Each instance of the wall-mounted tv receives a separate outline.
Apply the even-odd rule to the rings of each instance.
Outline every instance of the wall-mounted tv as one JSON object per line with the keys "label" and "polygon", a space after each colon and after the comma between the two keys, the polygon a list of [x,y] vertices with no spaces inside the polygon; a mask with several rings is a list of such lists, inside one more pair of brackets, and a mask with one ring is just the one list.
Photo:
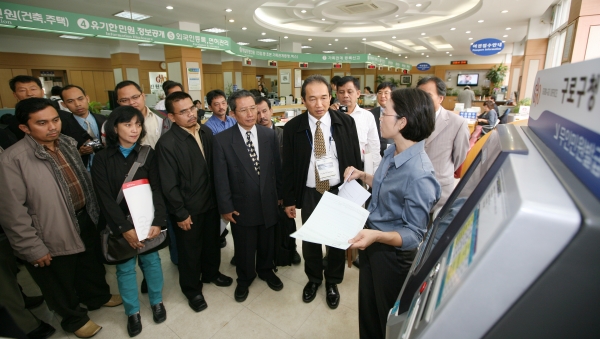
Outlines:
{"label": "wall-mounted tv", "polygon": [[478,86],[478,82],[479,74],[474,73],[476,74],[459,74],[457,78],[457,86]]}

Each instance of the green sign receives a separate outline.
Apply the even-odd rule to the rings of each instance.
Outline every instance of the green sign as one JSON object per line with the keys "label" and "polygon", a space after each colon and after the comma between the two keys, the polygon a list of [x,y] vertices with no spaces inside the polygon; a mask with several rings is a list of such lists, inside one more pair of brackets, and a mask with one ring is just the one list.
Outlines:
{"label": "green sign", "polygon": [[224,51],[234,55],[256,59],[324,63],[334,62],[347,63],[374,63],[380,65],[410,70],[413,66],[403,63],[379,58],[364,54],[310,54],[282,52],[251,48],[237,45],[231,38],[148,25],[126,21],[92,16],[9,3],[0,2],[0,27],[27,29],[71,34],[132,41],[218,50]]}

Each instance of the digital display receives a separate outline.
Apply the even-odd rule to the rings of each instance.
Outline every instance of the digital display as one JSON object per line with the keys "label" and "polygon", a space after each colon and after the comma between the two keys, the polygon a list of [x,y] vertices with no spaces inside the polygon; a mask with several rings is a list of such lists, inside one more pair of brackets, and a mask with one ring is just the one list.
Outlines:
{"label": "digital display", "polygon": [[479,74],[459,74],[457,78],[457,85],[460,86],[477,86],[478,82]]}
{"label": "digital display", "polygon": [[453,65],[464,65],[468,64],[468,61],[466,60],[454,60],[456,61],[451,61],[450,64]]}
{"label": "digital display", "polygon": [[333,68],[342,68],[342,64],[338,63],[334,63],[336,64],[333,64]]}

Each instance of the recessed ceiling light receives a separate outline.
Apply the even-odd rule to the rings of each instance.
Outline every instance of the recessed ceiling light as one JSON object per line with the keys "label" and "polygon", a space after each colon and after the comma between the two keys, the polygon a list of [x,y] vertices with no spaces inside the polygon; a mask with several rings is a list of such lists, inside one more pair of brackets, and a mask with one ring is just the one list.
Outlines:
{"label": "recessed ceiling light", "polygon": [[308,11],[304,10],[301,10],[301,13],[306,13]]}
{"label": "recessed ceiling light", "polygon": [[201,30],[204,32],[215,33],[221,33],[229,31],[227,30],[218,28],[214,27],[214,28],[205,29]]}
{"label": "recessed ceiling light", "polygon": [[270,49],[276,51],[279,49],[275,48]]}
{"label": "recessed ceiling light", "polygon": [[448,50],[446,53],[447,54],[449,54]]}
{"label": "recessed ceiling light", "polygon": [[368,53],[368,55],[371,55],[371,53]]}
{"label": "recessed ceiling light", "polygon": [[482,23],[485,21],[483,20],[478,20],[478,23]]}
{"label": "recessed ceiling light", "polygon": [[424,55],[424,53],[421,53],[421,55]]}
{"label": "recessed ceiling light", "polygon": [[392,39],[396,39],[396,36],[392,36]]}
{"label": "recessed ceiling light", "polygon": [[503,37],[508,37],[508,35],[503,35]]}
{"label": "recessed ceiling light", "polygon": [[399,15],[395,15],[395,17],[399,17]]}
{"label": "recessed ceiling light", "polygon": [[380,57],[380,55],[376,56],[379,57]]}
{"label": "recessed ceiling light", "polygon": [[241,46],[247,45],[250,43],[244,42],[237,42],[238,45],[243,45]]}
{"label": "recessed ceiling light", "polygon": [[173,9],[173,6],[166,6],[166,9],[171,10]]}
{"label": "recessed ceiling light", "polygon": [[506,43],[504,42],[506,41],[502,40],[503,43]]}
{"label": "recessed ceiling light", "polygon": [[389,58],[386,57],[385,59],[387,60]]}
{"label": "recessed ceiling light", "polygon": [[421,33],[422,36],[426,35],[426,33]]}
{"label": "recessed ceiling light", "polygon": [[312,38],[308,38],[308,41],[312,41]]}
{"label": "recessed ceiling light", "polygon": [[468,40],[473,40],[472,36],[471,38],[468,38]]}
{"label": "recessed ceiling light", "polygon": [[230,24],[231,23],[235,22],[235,20],[233,19],[229,19]]}
{"label": "recessed ceiling light", "polygon": [[430,55],[426,55],[427,59],[429,56]]}
{"label": "recessed ceiling light", "polygon": [[288,36],[284,36],[284,39],[288,39]]}
{"label": "recessed ceiling light", "polygon": [[232,9],[229,9],[229,8],[224,11],[228,12],[232,12]]}
{"label": "recessed ceiling light", "polygon": [[135,12],[123,11],[115,14],[114,15],[114,16],[137,21],[140,21],[151,17],[151,16],[138,13]]}
{"label": "recessed ceiling light", "polygon": [[247,30],[247,27],[243,27],[240,29],[244,30]]}
{"label": "recessed ceiling light", "polygon": [[471,31],[466,31],[467,34],[471,33]]}
{"label": "recessed ceiling light", "polygon": [[334,39],[335,42],[336,40],[336,42],[340,39]]}
{"label": "recessed ceiling light", "polygon": [[415,5],[417,6],[415,7],[419,7],[423,6],[419,3]]}
{"label": "recessed ceiling light", "polygon": [[452,27],[454,28],[449,29],[452,30],[456,30],[456,28]]}
{"label": "recessed ceiling light", "polygon": [[508,10],[505,10],[501,11],[502,14],[504,14],[508,12]]}
{"label": "recessed ceiling light", "polygon": [[349,47],[344,47],[345,50],[349,49],[347,48]]}
{"label": "recessed ceiling light", "polygon": [[273,42],[277,41],[276,39],[266,38],[264,39],[257,39],[257,41],[264,42]]}
{"label": "recessed ceiling light", "polygon": [[323,21],[325,21],[325,18],[320,19]]}
{"label": "recessed ceiling light", "polygon": [[452,54],[449,54],[449,56],[452,56]]}
{"label": "recessed ceiling light", "polygon": [[506,30],[511,30],[511,28],[509,27],[507,27]]}
{"label": "recessed ceiling light", "polygon": [[263,35],[263,36],[267,34],[264,32],[262,32],[261,35]]}
{"label": "recessed ceiling light", "polygon": [[473,43],[470,43],[470,45],[473,45]]}
{"label": "recessed ceiling light", "polygon": [[408,58],[408,56],[405,56],[405,58]]}
{"label": "recessed ceiling light", "polygon": [[313,47],[305,45],[300,47],[303,49],[309,49]]}
{"label": "recessed ceiling light", "polygon": [[331,46],[333,44],[330,43],[327,45]]}
{"label": "recessed ceiling light", "polygon": [[327,50],[329,51],[323,51],[323,53],[328,54],[335,53],[335,51]]}
{"label": "recessed ceiling light", "polygon": [[398,56],[402,56],[400,53]]}
{"label": "recessed ceiling light", "polygon": [[59,38],[70,39],[77,40],[81,40],[85,38],[82,36],[66,35],[60,35]]}
{"label": "recessed ceiling light", "polygon": [[151,47],[156,45],[152,43],[151,43],[139,43],[138,46],[147,47]]}
{"label": "recessed ceiling light", "polygon": [[362,38],[363,41],[368,40],[366,38]]}

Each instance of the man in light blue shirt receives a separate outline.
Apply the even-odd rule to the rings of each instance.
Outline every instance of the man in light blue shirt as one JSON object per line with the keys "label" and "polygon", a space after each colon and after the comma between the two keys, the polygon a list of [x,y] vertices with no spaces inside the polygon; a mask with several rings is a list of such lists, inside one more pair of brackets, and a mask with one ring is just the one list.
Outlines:
{"label": "man in light blue shirt", "polygon": [[215,135],[235,125],[236,124],[236,120],[228,115],[228,107],[225,94],[222,90],[211,90],[207,95],[207,102],[210,108],[213,113],[212,117],[208,119],[205,125],[210,128]]}

